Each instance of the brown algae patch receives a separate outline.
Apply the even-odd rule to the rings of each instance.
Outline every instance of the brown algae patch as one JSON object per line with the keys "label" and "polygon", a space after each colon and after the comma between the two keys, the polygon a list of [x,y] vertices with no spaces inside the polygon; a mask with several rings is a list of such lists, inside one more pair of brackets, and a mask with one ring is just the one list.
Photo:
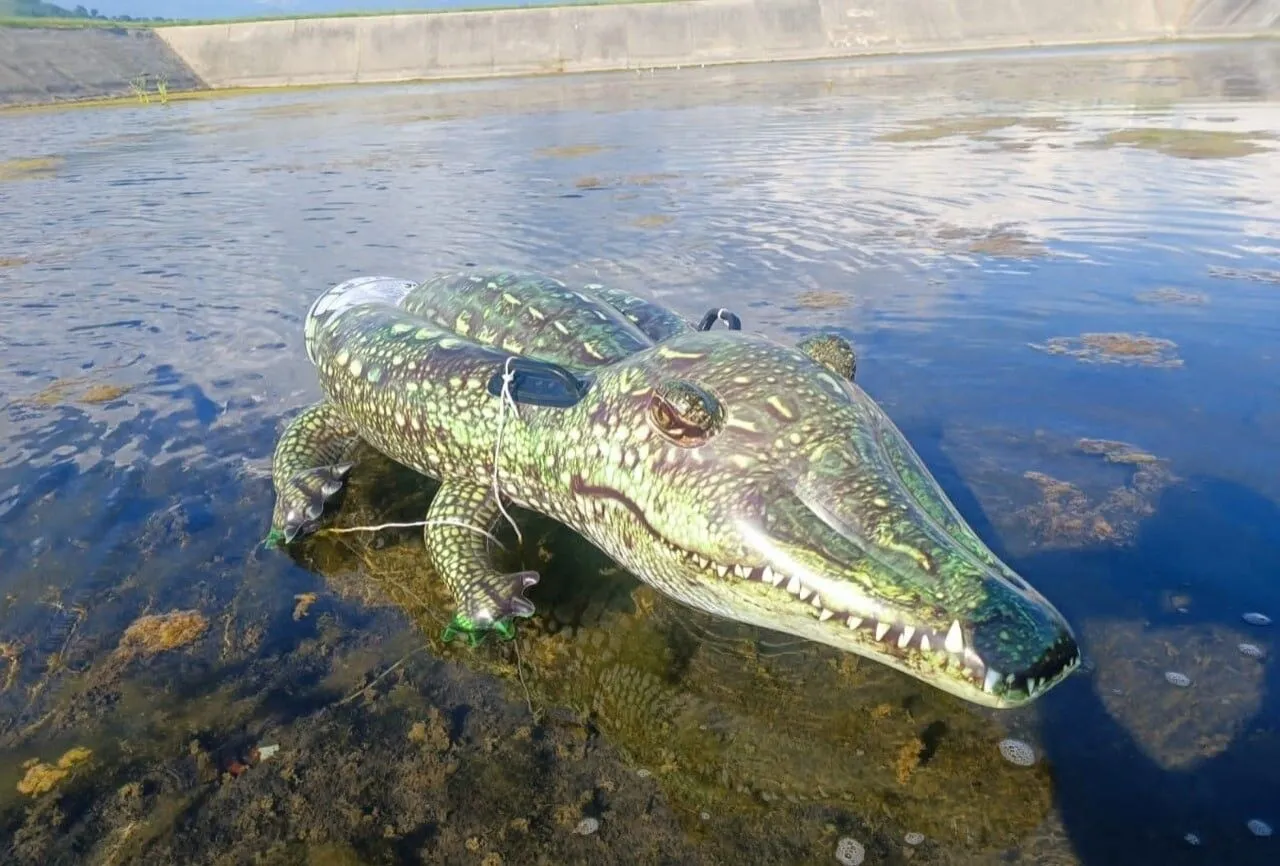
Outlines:
{"label": "brown algae patch", "polygon": [[1165,155],[1187,159],[1211,159],[1234,158],[1268,152],[1273,149],[1259,144],[1256,140],[1273,140],[1276,136],[1266,131],[1240,132],[1210,130],[1156,128],[1132,128],[1112,131],[1083,146],[1097,148],[1109,148],[1121,146],[1154,151]]}
{"label": "brown algae patch", "polygon": [[1059,118],[1049,117],[1037,117],[1027,118],[1012,116],[969,116],[933,118],[907,122],[905,129],[875,136],[872,141],[891,143],[905,143],[928,142],[950,137],[961,136],[976,140],[982,140],[991,133],[1017,126],[1043,132],[1061,131],[1068,128],[1068,124]]}
{"label": "brown algae patch", "polygon": [[66,379],[57,379],[40,391],[21,401],[43,407],[51,407],[76,402],[92,404],[100,404],[110,402],[120,398],[130,391],[131,387],[102,383],[92,384],[85,388],[77,397],[73,395],[74,390],[85,383],[84,376]]}
{"label": "brown algae patch", "polygon": [[106,384],[97,384],[89,387],[80,397],[80,401],[93,404],[109,402],[119,398],[130,391],[128,387]]}
{"label": "brown algae patch", "polygon": [[534,157],[569,159],[592,155],[614,149],[613,147],[593,144],[556,146],[538,149],[534,151]]}
{"label": "brown algae patch", "polygon": [[797,304],[803,309],[832,309],[848,307],[853,303],[847,294],[831,291],[810,290],[799,293],[796,298]]}
{"label": "brown algae patch", "polygon": [[1004,224],[983,228],[966,227],[949,224],[943,224],[934,231],[934,242],[944,246],[958,246],[969,253],[993,257],[1023,259],[1047,256],[1048,251],[1044,244],[1016,225]]}
{"label": "brown algae patch", "polygon": [[3,681],[0,685],[0,693],[4,692],[13,686],[17,679],[20,669],[22,654],[22,646],[15,642],[0,642],[0,660],[6,664],[6,671]]}
{"label": "brown algae patch", "polygon": [[17,784],[18,793],[34,797],[48,792],[69,775],[75,766],[89,759],[92,755],[92,751],[83,747],[73,747],[63,754],[54,765],[32,759],[23,764],[25,775]]}
{"label": "brown algae patch", "polygon": [[1171,287],[1162,287],[1153,290],[1137,293],[1134,298],[1143,303],[1191,306],[1208,304],[1208,296],[1201,293],[1188,292],[1183,290]]}
{"label": "brown algae patch", "polygon": [[1054,337],[1041,344],[1034,343],[1028,344],[1031,348],[1051,354],[1068,356],[1086,363],[1104,363],[1137,365],[1166,368],[1177,368],[1184,364],[1176,355],[1177,344],[1171,340],[1143,335],[1118,332],[1085,333],[1077,337]]}
{"label": "brown algae patch", "polygon": [[630,225],[640,228],[659,228],[669,224],[675,220],[673,216],[661,214],[650,214],[641,216],[636,218],[631,221]]}
{"label": "brown algae patch", "polygon": [[184,646],[200,638],[208,628],[208,619],[196,609],[143,616],[131,624],[126,630],[120,642],[117,653],[126,657],[149,656]]}
{"label": "brown algae patch", "polygon": [[14,257],[0,256],[0,269],[5,268],[12,268],[21,266],[27,263],[28,259],[21,257]]}
{"label": "brown algae patch", "polygon": [[59,156],[44,156],[46,157],[22,158],[0,161],[0,182],[42,179],[52,178],[65,161]]}
{"label": "brown algae patch", "polygon": [[1242,280],[1254,282],[1275,284],[1280,285],[1280,270],[1257,269],[1253,270],[1239,269],[1221,266],[1210,266],[1208,270],[1209,275],[1216,278]]}
{"label": "brown algae patch", "polygon": [[1087,455],[1103,457],[1106,462],[1134,468],[1128,482],[1112,489],[1094,501],[1080,487],[1042,472],[1028,471],[1023,476],[1039,488],[1040,501],[1019,510],[1018,516],[1036,537],[1036,547],[1051,548],[1090,546],[1102,543],[1121,545],[1132,543],[1142,520],[1154,514],[1157,496],[1179,479],[1168,469],[1167,462],[1130,444],[1113,440],[1081,439],[1074,444],[1077,450]]}

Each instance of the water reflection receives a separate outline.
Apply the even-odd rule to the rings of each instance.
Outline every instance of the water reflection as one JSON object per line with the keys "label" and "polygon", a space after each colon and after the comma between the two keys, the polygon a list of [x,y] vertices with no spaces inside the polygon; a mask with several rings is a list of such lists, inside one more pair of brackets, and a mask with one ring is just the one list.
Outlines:
{"label": "water reflection", "polygon": [[[1280,611],[1280,476],[1274,470],[1274,431],[1280,422],[1276,274],[1280,49],[1270,42],[1233,45],[778,66],[282,93],[161,106],[0,116],[0,316],[0,728],[0,827],[16,863],[55,860],[74,848],[92,862],[207,861],[241,847],[308,856],[526,862],[828,862],[841,834],[864,841],[870,862],[905,862],[904,833],[926,833],[914,862],[1272,863],[1275,842],[1250,835],[1246,820],[1280,821],[1275,664],[1238,655],[1242,640],[1272,649],[1271,631],[1241,622],[1244,610]],[[619,574],[579,587],[607,566],[550,529],[545,616],[523,634],[523,673],[541,722],[532,724],[509,646],[467,655],[434,642],[442,589],[420,570],[415,537],[317,539],[299,563],[253,553],[270,513],[269,455],[285,415],[317,393],[301,344],[301,315],[322,286],[365,272],[422,275],[466,261],[494,261],[610,282],[690,313],[731,305],[748,326],[791,342],[818,327],[844,332],[860,349],[859,377],[905,431],[981,535],[1078,624],[1094,667],[1027,712],[990,716],[923,691],[887,671],[675,611]],[[151,655],[119,652],[127,629],[142,617],[197,610],[209,626],[188,644]],[[372,473],[344,517],[427,495],[415,480]],[[1033,741],[1046,760],[1025,771],[1002,763],[994,743],[1007,734]],[[36,797],[18,785],[80,746],[66,775]],[[359,690],[425,641],[423,649],[367,692]],[[582,817],[603,818],[595,836],[571,832]],[[1188,674],[1190,688],[1170,687],[1166,670]]]}

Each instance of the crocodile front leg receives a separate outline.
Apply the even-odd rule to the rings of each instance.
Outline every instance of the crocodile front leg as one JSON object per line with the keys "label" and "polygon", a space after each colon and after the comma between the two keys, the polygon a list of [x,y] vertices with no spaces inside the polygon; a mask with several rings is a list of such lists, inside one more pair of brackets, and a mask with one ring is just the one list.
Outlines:
{"label": "crocodile front leg", "polygon": [[331,403],[318,403],[306,408],[289,423],[278,442],[273,456],[272,475],[277,498],[273,512],[271,529],[264,543],[269,548],[288,544],[316,528],[326,502],[340,490],[354,464],[347,459],[359,439],[355,429]]}
{"label": "crocodile front leg", "polygon": [[498,503],[491,488],[473,482],[452,480],[442,483],[429,508],[424,535],[426,550],[435,568],[445,581],[457,603],[456,614],[442,636],[446,642],[463,633],[474,647],[490,629],[508,640],[514,636],[513,617],[528,617],[534,613],[534,605],[523,597],[524,590],[537,583],[539,576],[534,570],[503,574],[493,565],[487,543],[500,514]]}

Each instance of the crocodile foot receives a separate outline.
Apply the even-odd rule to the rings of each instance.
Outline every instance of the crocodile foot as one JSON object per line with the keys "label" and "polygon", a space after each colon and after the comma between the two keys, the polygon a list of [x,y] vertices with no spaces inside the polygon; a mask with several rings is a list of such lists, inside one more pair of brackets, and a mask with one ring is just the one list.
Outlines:
{"label": "crocodile foot", "polygon": [[290,478],[281,494],[284,516],[282,525],[273,527],[263,543],[269,548],[290,544],[297,539],[317,530],[326,503],[341,490],[354,464],[350,462],[312,468],[299,472]]}
{"label": "crocodile foot", "polygon": [[489,632],[495,632],[504,641],[515,637],[514,618],[533,616],[535,605],[523,596],[524,591],[538,582],[539,576],[536,571],[523,571],[514,573],[493,575],[493,587],[476,587],[471,599],[462,603],[449,624],[442,632],[442,640],[447,643],[459,636],[465,636],[470,647],[475,647],[482,643]]}

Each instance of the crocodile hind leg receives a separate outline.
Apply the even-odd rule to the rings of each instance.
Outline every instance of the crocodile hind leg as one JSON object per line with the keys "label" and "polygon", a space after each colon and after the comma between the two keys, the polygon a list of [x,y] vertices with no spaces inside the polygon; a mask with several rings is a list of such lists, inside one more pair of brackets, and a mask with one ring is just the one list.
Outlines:
{"label": "crocodile hind leg", "polygon": [[500,513],[499,506],[491,488],[469,481],[446,481],[441,484],[428,510],[424,537],[427,554],[454,596],[457,606],[455,616],[442,637],[446,642],[463,633],[474,647],[490,629],[507,639],[514,636],[513,617],[530,617],[536,608],[523,595],[524,590],[538,582],[539,576],[534,570],[503,574],[493,564],[487,544]]}
{"label": "crocodile hind leg", "polygon": [[265,541],[267,547],[281,546],[315,530],[327,501],[341,489],[353,464],[348,457],[360,440],[354,428],[331,404],[322,402],[306,408],[290,422],[279,439],[273,457],[272,474],[276,497],[270,532]]}

